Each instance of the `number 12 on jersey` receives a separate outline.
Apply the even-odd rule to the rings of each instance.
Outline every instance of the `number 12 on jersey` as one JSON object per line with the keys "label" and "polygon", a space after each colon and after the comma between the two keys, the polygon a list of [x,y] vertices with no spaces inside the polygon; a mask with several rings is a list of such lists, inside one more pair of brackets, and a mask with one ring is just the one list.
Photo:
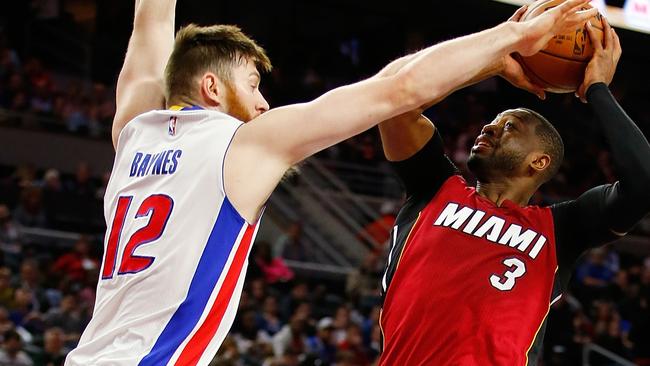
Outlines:
{"label": "number 12 on jersey", "polygon": [[[160,238],[164,231],[173,208],[173,198],[163,194],[154,194],[146,198],[142,203],[135,214],[134,218],[149,216],[149,222],[130,236],[124,247],[117,275],[138,273],[148,268],[154,261],[155,257],[143,256],[138,256],[133,253],[141,245],[152,242]],[[102,279],[109,279],[113,278],[117,261],[122,230],[127,219],[133,196],[121,196],[118,200],[116,211],[110,229],[109,237],[106,247],[102,275]]]}

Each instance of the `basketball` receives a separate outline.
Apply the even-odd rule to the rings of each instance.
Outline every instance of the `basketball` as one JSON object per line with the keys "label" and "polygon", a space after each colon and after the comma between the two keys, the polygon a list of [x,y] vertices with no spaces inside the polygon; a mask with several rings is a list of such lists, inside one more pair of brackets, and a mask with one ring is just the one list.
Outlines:
{"label": "basketball", "polygon": [[[549,92],[562,93],[574,92],[579,87],[583,80],[585,69],[592,56],[594,51],[587,29],[583,26],[574,30],[555,35],[549,42],[546,47],[536,54],[528,57],[522,57],[520,61],[528,76]],[[533,3],[522,17],[521,21],[529,20],[562,3],[565,0],[541,0]],[[602,17],[600,13],[589,20],[601,42],[603,38]],[[590,9],[591,5],[586,4],[584,9]]]}

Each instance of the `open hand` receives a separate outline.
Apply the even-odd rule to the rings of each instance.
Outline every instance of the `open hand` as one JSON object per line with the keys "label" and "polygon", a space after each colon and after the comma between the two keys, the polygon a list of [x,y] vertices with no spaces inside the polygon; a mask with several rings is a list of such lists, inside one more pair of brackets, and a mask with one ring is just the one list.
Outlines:
{"label": "open hand", "polygon": [[582,10],[589,2],[589,0],[568,0],[563,3],[551,9],[546,11],[532,19],[518,23],[518,28],[522,38],[515,50],[523,56],[530,56],[536,53],[546,46],[548,42],[553,36],[562,32],[563,30],[583,26],[588,19],[596,15],[599,11],[595,8],[591,8],[587,10]]}
{"label": "open hand", "polygon": [[[501,62],[501,67],[499,73],[500,76],[516,87],[526,90],[536,95],[541,99],[545,99],[545,92],[543,87],[537,84],[527,76],[517,58],[518,57],[514,54],[504,56]],[[520,22],[523,15],[529,7],[525,4],[515,12],[508,20],[512,22]]]}

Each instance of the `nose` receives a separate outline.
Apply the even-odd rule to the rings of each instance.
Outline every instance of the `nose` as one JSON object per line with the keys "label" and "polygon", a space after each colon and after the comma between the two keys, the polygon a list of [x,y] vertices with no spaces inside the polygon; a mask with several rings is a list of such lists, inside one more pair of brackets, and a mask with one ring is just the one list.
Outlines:
{"label": "nose", "polygon": [[481,134],[484,134],[492,137],[496,137],[498,132],[499,128],[497,125],[492,123],[484,126],[481,131]]}
{"label": "nose", "polygon": [[256,109],[260,114],[265,112],[269,110],[270,108],[269,104],[265,98],[260,94],[260,97],[258,102],[256,106]]}

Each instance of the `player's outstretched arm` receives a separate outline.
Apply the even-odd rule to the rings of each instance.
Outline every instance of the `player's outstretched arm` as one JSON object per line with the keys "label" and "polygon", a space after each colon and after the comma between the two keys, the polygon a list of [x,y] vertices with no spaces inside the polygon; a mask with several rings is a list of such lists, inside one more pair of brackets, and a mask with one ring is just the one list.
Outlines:
{"label": "player's outstretched arm", "polygon": [[176,0],[136,0],[133,30],[129,43],[124,63],[117,82],[116,101],[116,111],[112,128],[112,139],[114,147],[117,147],[118,137],[123,127],[132,119],[140,114],[151,110],[164,108],[164,87],[163,80],[165,67],[173,48],[174,38],[174,24]]}
{"label": "player's outstretched arm", "polygon": [[611,156],[619,177],[618,182],[593,188],[574,200],[561,203],[552,207],[556,228],[556,238],[561,245],[558,246],[558,258],[567,264],[571,264],[588,248],[604,244],[627,232],[641,219],[650,212],[650,144],[641,131],[620,106],[610,92],[607,86],[612,80],[621,52],[619,40],[612,28],[604,21],[604,48],[597,40],[593,30],[589,29],[595,49],[595,53],[586,70],[584,82],[576,95],[588,102],[595,114],[599,126],[607,140],[611,151]]}
{"label": "player's outstretched arm", "polygon": [[[402,161],[409,158],[422,149],[433,135],[435,128],[432,122],[422,115],[423,111],[439,102],[455,91],[497,75],[502,77],[515,86],[528,91],[544,100],[545,94],[543,87],[537,85],[526,75],[518,62],[510,55],[505,55],[488,66],[472,79],[421,107],[390,119],[379,124],[379,128],[384,152],[386,157],[389,161]],[[401,69],[414,55],[410,55],[394,61],[382,70],[378,75],[392,75]],[[511,22],[519,22],[529,6],[524,5],[515,12],[507,21]]]}
{"label": "player's outstretched arm", "polygon": [[[237,209],[248,219],[253,219],[288,167],[321,150],[359,133],[383,121],[419,107],[446,94],[476,76],[489,65],[505,55],[515,52],[525,55],[533,54],[543,47],[551,37],[561,29],[582,24],[590,17],[594,15],[594,11],[579,12],[579,8],[589,0],[571,0],[529,21],[519,23],[507,22],[491,29],[436,45],[419,52],[396,73],[391,76],[371,78],[358,83],[335,89],[311,102],[274,109],[241,127],[234,139],[226,160],[225,172],[226,192]],[[256,169],[237,169],[243,166],[254,166]]]}

